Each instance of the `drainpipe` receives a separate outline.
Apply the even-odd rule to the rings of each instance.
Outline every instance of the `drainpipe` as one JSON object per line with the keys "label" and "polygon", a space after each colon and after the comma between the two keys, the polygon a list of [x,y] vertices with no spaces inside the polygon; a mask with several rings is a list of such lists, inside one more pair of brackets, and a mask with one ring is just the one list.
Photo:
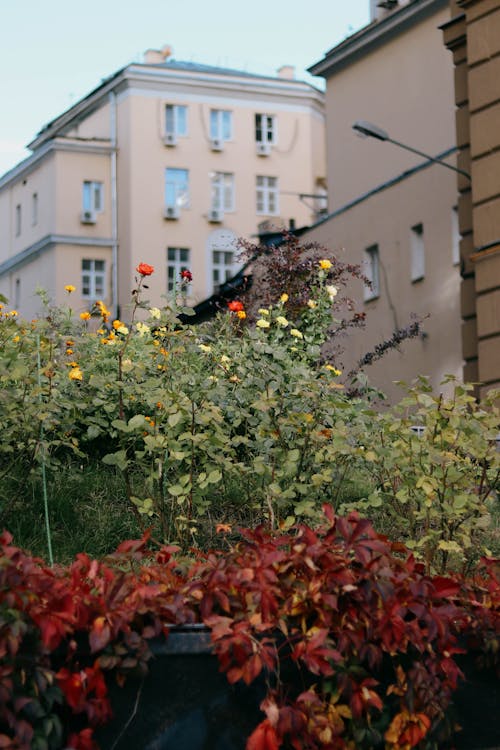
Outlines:
{"label": "drainpipe", "polygon": [[109,92],[110,110],[111,156],[111,212],[112,234],[112,257],[111,306],[114,318],[119,318],[118,291],[118,234],[117,211],[117,138],[116,95],[114,91]]}

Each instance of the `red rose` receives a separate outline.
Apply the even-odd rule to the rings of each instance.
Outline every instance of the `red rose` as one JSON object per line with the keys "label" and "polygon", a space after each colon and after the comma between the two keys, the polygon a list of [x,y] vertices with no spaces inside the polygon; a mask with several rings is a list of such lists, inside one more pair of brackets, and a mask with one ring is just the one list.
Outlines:
{"label": "red rose", "polygon": [[242,302],[237,300],[232,301],[228,303],[228,308],[233,312],[243,311],[244,310],[244,306]]}
{"label": "red rose", "polygon": [[141,263],[137,266],[136,270],[142,277],[151,275],[154,271],[154,267],[146,263]]}
{"label": "red rose", "polygon": [[181,279],[191,282],[193,277],[191,271],[187,269],[185,269],[180,272]]}

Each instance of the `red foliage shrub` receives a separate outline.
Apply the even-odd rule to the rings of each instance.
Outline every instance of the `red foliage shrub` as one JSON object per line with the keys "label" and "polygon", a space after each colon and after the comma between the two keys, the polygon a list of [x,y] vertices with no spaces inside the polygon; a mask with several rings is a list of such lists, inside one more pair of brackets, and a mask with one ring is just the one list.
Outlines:
{"label": "red foliage shrub", "polygon": [[461,674],[454,660],[459,632],[466,632],[486,647],[499,637],[500,586],[493,560],[484,575],[471,583],[427,575],[408,552],[375,533],[369,522],[353,514],[346,518],[336,517],[326,508],[327,526],[316,531],[302,524],[281,535],[262,530],[242,531],[243,539],[230,553],[199,555],[190,566],[175,562],[172,548],[163,548],[154,555],[147,551],[147,539],[123,543],[115,555],[100,563],[80,553],[71,566],[50,568],[11,545],[11,537],[5,533],[0,537],[0,748],[56,748],[95,749],[92,730],[112,716],[107,687],[112,676],[121,684],[129,671],[146,670],[149,638],[168,631],[168,625],[201,621],[209,627],[220,666],[230,682],[250,683],[264,674],[270,690],[261,707],[266,717],[248,739],[248,750],[274,750],[279,747],[308,748],[429,748],[443,728],[446,709]]}

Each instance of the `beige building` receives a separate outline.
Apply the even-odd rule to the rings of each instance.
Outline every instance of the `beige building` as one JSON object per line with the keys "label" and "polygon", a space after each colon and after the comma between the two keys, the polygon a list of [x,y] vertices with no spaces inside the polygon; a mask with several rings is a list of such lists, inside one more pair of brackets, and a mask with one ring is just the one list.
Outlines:
{"label": "beige building", "polygon": [[462,376],[459,239],[457,205],[457,174],[452,170],[389,142],[372,137],[360,138],[351,126],[362,119],[386,131],[392,139],[456,166],[453,64],[443,44],[441,26],[450,19],[448,0],[416,0],[398,3],[372,4],[373,22],[332,49],[309,70],[326,78],[328,217],[315,224],[305,239],[319,241],[334,249],[343,260],[361,263],[373,287],[354,286],[351,292],[367,315],[367,330],[350,334],[343,364],[348,370],[368,349],[390,338],[397,327],[405,327],[415,314],[424,320],[424,335],[401,345],[368,370],[370,379],[393,397],[401,392],[392,383],[396,380],[412,381],[418,374],[428,375],[436,389],[446,374]]}
{"label": "beige building", "polygon": [[472,174],[472,183],[460,179],[457,186],[460,193],[459,208],[462,237],[460,247],[463,271],[461,294],[464,356],[466,362],[465,375],[468,379],[481,382],[485,388],[500,386],[500,88],[499,83],[500,61],[500,0],[460,0],[451,2],[452,18],[443,28],[444,42],[453,55],[455,70],[456,129],[460,165]]}
{"label": "beige building", "polygon": [[283,67],[275,78],[171,60],[168,48],[162,51],[148,50],[143,64],[131,64],[105,80],[101,85],[42,129],[29,146],[33,154],[0,178],[0,292],[27,318],[41,310],[36,288],[42,286],[57,303],[64,299],[65,284],[77,286],[71,302],[76,311],[88,309],[99,298],[125,319],[137,264],[145,261],[156,268],[150,280],[149,298],[156,306],[164,303],[164,295],[173,295],[182,268],[192,270],[191,304],[206,298],[238,268],[235,239],[254,236],[263,221],[277,227],[311,224],[320,205],[302,198],[325,190],[324,94],[310,85],[294,79],[293,68]]}

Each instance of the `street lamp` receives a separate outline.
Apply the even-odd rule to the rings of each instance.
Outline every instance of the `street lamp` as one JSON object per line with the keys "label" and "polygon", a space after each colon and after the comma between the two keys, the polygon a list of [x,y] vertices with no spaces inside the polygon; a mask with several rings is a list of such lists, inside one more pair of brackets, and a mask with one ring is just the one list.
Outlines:
{"label": "street lamp", "polygon": [[372,137],[381,141],[386,141],[441,165],[464,176],[471,181],[471,176],[467,172],[449,164],[438,158],[429,155],[419,150],[391,138],[387,132],[381,128],[367,121],[361,120],[357,120],[352,127],[357,133],[364,137]]}

